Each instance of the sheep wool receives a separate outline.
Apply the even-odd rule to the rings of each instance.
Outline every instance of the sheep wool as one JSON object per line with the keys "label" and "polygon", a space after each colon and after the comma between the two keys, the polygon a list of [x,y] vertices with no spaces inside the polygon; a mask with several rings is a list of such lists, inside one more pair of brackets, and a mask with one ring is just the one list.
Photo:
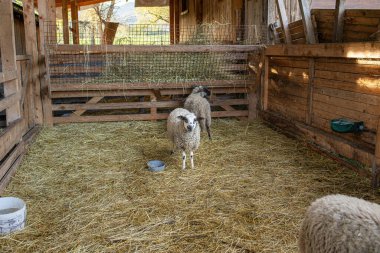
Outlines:
{"label": "sheep wool", "polygon": [[356,198],[343,195],[329,195],[318,199],[312,203],[308,209],[300,231],[299,248],[301,253],[375,253],[380,252],[380,205]]}
{"label": "sheep wool", "polygon": [[191,167],[194,168],[193,156],[193,152],[197,150],[200,144],[200,129],[195,115],[187,110],[182,108],[177,108],[170,113],[167,122],[167,130],[169,138],[173,144],[173,154],[176,149],[180,149],[182,151],[183,167],[181,168],[185,169],[186,165],[186,151],[190,152]]}
{"label": "sheep wool", "polygon": [[195,114],[198,118],[203,118],[199,121],[202,132],[203,131],[207,131],[209,139],[211,139],[211,133],[210,129],[211,123],[211,107],[208,101],[205,97],[209,94],[208,90],[202,86],[199,86],[194,88],[192,92],[186,99],[184,104],[184,108]]}

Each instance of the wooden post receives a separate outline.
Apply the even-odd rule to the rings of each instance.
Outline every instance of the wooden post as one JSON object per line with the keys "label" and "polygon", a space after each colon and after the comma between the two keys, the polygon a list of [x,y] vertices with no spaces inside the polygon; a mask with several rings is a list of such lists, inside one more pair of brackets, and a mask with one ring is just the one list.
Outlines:
{"label": "wooden post", "polygon": [[289,29],[289,25],[285,7],[284,2],[284,0],[276,0],[277,7],[279,12],[280,20],[283,30],[286,44],[291,44],[292,42],[290,33]]}
{"label": "wooden post", "polygon": [[36,27],[35,17],[34,0],[23,0],[23,11],[25,34],[25,41],[27,41],[26,46],[26,54],[31,57],[30,62],[30,84],[34,98],[30,101],[34,103],[34,123],[41,125],[43,122],[43,112],[40,92],[41,86],[40,86],[38,62],[37,34]]}
{"label": "wooden post", "polygon": [[47,74],[48,63],[48,59],[46,56],[46,42],[45,38],[46,38],[44,33],[46,28],[45,25],[48,17],[47,12],[47,0],[38,0],[39,23],[40,31],[39,51],[39,55],[38,64],[41,88],[41,93],[43,112],[43,116],[44,120],[43,121],[45,125],[50,126],[52,125],[52,110],[51,99],[49,93],[49,82]]}
{"label": "wooden post", "polygon": [[265,74],[264,72],[264,81],[261,92],[262,92],[262,110],[265,111],[268,109],[268,101],[269,85],[270,65],[269,66],[270,57],[266,56],[265,55],[264,67]]}
{"label": "wooden post", "polygon": [[299,3],[302,16],[303,23],[305,35],[306,39],[309,44],[315,44],[316,42],[316,38],[312,21],[311,16],[311,14],[308,1],[306,0],[298,0]]}
{"label": "wooden post", "polygon": [[175,0],[170,0],[169,13],[170,11],[170,44],[174,44],[175,42],[175,21],[174,8],[174,4]]}
{"label": "wooden post", "polygon": [[375,146],[375,153],[373,161],[372,170],[372,187],[375,188],[379,187],[380,169],[380,118],[379,116],[377,127],[376,139]]}
{"label": "wooden post", "polygon": [[48,32],[49,44],[57,44],[57,35],[56,16],[56,5],[55,0],[49,0],[48,3],[47,9],[48,21]]}
{"label": "wooden post", "polygon": [[[14,26],[13,9],[13,5],[11,0],[1,0],[0,3],[0,42],[1,54],[2,68],[2,72],[17,72],[16,56],[15,41]],[[6,124],[9,125],[21,117],[21,108],[20,103],[17,102],[12,105],[6,109]],[[11,79],[11,80],[4,82],[4,96],[6,97],[16,93],[18,96],[21,91],[20,84],[16,78]]]}
{"label": "wooden post", "polygon": [[266,16],[263,20],[263,24],[265,24],[267,28],[267,38],[268,44],[274,44],[274,38],[271,38],[269,31],[269,25],[274,23],[276,20],[276,5],[275,1],[277,0],[267,0],[263,2],[267,3],[266,4],[266,12]]}
{"label": "wooden post", "polygon": [[345,0],[336,0],[335,11],[335,20],[333,32],[333,42],[342,42],[343,40],[344,19],[345,11]]}
{"label": "wooden post", "polygon": [[68,0],[62,0],[62,10],[63,28],[63,36],[64,44],[69,44],[69,33],[68,16]]}
{"label": "wooden post", "polygon": [[175,44],[178,44],[180,40],[180,22],[179,24],[180,15],[179,0],[174,0],[174,30]]}
{"label": "wooden post", "polygon": [[77,0],[72,0],[70,1],[71,7],[71,12],[72,24],[72,28],[73,44],[79,44],[79,30],[78,13],[78,5]]}
{"label": "wooden post", "polygon": [[306,122],[309,126],[312,122],[313,104],[313,96],[314,84],[315,66],[315,62],[314,58],[310,58],[309,61],[309,77],[307,93],[307,109]]}

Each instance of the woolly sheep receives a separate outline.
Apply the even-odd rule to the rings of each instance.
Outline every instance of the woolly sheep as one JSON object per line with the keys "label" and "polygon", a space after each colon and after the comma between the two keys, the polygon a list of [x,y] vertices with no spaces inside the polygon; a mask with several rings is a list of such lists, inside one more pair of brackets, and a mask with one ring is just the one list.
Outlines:
{"label": "woolly sheep", "polygon": [[329,195],[314,201],[308,209],[302,225],[300,233],[299,248],[301,253],[358,253],[371,253],[380,252],[380,205],[356,198],[343,195]]}
{"label": "woolly sheep", "polygon": [[173,149],[172,154],[176,149],[180,149],[182,152],[182,169],[186,169],[186,151],[189,151],[190,153],[191,168],[194,168],[194,163],[193,158],[194,154],[193,152],[197,150],[200,144],[200,129],[198,124],[198,120],[194,113],[192,113],[185,109],[181,108],[177,108],[170,113],[167,122],[167,129],[169,138],[173,144]]}
{"label": "woolly sheep", "polygon": [[211,124],[211,108],[209,103],[206,97],[210,95],[210,91],[206,88],[203,86],[198,86],[193,89],[193,90],[191,94],[186,99],[184,104],[184,108],[194,113],[197,117],[202,118],[204,119],[199,121],[200,125],[202,131],[207,131],[209,139],[211,140],[211,132],[210,128]]}

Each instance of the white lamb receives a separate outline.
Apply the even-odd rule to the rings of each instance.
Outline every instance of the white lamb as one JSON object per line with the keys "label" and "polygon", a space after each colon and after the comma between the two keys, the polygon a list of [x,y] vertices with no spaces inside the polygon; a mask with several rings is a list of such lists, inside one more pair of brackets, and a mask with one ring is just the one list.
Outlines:
{"label": "white lamb", "polygon": [[211,124],[211,108],[209,103],[206,97],[210,95],[210,92],[206,87],[202,86],[198,86],[193,89],[193,90],[191,94],[186,99],[184,104],[184,108],[195,114],[198,118],[202,118],[199,123],[200,123],[201,129],[203,131],[207,131],[209,139],[211,140],[211,132],[210,128]]}
{"label": "white lamb", "polygon": [[172,154],[176,149],[180,149],[182,152],[182,169],[186,169],[186,151],[189,151],[190,153],[191,168],[194,168],[194,160],[193,162],[194,153],[198,148],[200,144],[200,129],[198,123],[199,118],[196,117],[194,113],[192,113],[185,109],[181,108],[177,108],[171,112],[169,116],[167,121],[167,125],[168,137],[172,141],[173,145],[173,149]]}
{"label": "white lamb", "polygon": [[380,252],[380,205],[356,198],[343,195],[329,195],[314,201],[308,209],[300,231],[299,248],[301,253],[373,253]]}

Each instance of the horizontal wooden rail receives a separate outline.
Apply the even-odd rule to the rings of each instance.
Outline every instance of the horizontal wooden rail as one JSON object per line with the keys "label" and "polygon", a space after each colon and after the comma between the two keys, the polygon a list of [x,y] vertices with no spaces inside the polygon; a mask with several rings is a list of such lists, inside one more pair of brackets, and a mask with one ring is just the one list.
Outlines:
{"label": "horizontal wooden rail", "polygon": [[357,43],[328,44],[298,45],[272,45],[267,47],[265,51],[266,56],[276,56],[299,57],[323,57],[346,58],[364,58],[371,59],[380,58],[380,42],[359,42]]}
{"label": "horizontal wooden rail", "polygon": [[[71,123],[100,122],[113,122],[118,121],[141,120],[148,120],[163,119],[167,119],[169,113],[157,113],[156,115],[146,114],[141,114],[119,115],[113,115],[91,116],[80,116],[58,117],[53,117],[53,123],[57,124],[58,123]],[[237,110],[235,111],[215,111],[211,113],[213,117],[248,117],[248,110]]]}
{"label": "horizontal wooden rail", "polygon": [[12,71],[0,72],[0,83],[2,83],[10,81],[17,79],[17,71],[15,70]]}
{"label": "horizontal wooden rail", "polygon": [[14,146],[15,145],[20,142],[20,140],[27,128],[25,119],[18,119],[12,123],[1,133],[0,134],[0,160],[2,160]]}
{"label": "horizontal wooden rail", "polygon": [[237,87],[242,87],[249,86],[254,80],[216,80],[214,81],[207,81],[176,83],[128,83],[92,84],[51,84],[51,91],[74,91],[97,90],[117,90],[140,89],[177,88],[190,88],[195,85],[205,85],[209,87],[228,87],[232,86]]}
{"label": "horizontal wooden rail", "polygon": [[[180,106],[184,103],[181,101],[158,101],[156,102],[137,102],[115,103],[109,103],[87,104],[57,104],[53,105],[53,111],[66,110],[107,110],[124,109],[147,108],[152,108],[150,107],[159,108],[167,108]],[[248,104],[248,99],[230,99],[228,100],[216,100],[211,103],[212,106],[231,105],[244,105]]]}
{"label": "horizontal wooden rail", "polygon": [[[105,90],[92,90],[70,91],[56,91],[52,92],[51,97],[54,98],[68,98],[89,97],[100,96],[107,97],[140,96],[149,96],[153,94],[153,89],[124,90],[117,90],[119,89],[111,90],[112,89],[104,91]],[[229,94],[240,93],[248,93],[248,87],[226,87],[224,88],[211,88],[212,94],[221,94],[225,93]],[[175,89],[171,88],[165,89],[160,89],[160,94],[164,96],[167,95],[185,95],[190,94],[192,88],[181,88],[183,87]]]}
{"label": "horizontal wooden rail", "polygon": [[9,95],[1,100],[0,98],[0,111],[2,111],[8,108],[18,102],[21,98],[21,94],[20,93],[16,93]]}
{"label": "horizontal wooden rail", "polygon": [[66,52],[71,54],[75,53],[76,54],[91,53],[89,54],[102,53],[115,53],[138,52],[180,52],[186,53],[197,52],[250,52],[262,50],[263,48],[262,46],[252,45],[174,45],[160,46],[148,45],[144,46],[128,45],[50,45],[49,49],[54,51],[50,53],[58,52],[62,54]]}
{"label": "horizontal wooden rail", "polygon": [[16,61],[21,61],[30,60],[31,58],[31,56],[27,55],[16,55]]}

